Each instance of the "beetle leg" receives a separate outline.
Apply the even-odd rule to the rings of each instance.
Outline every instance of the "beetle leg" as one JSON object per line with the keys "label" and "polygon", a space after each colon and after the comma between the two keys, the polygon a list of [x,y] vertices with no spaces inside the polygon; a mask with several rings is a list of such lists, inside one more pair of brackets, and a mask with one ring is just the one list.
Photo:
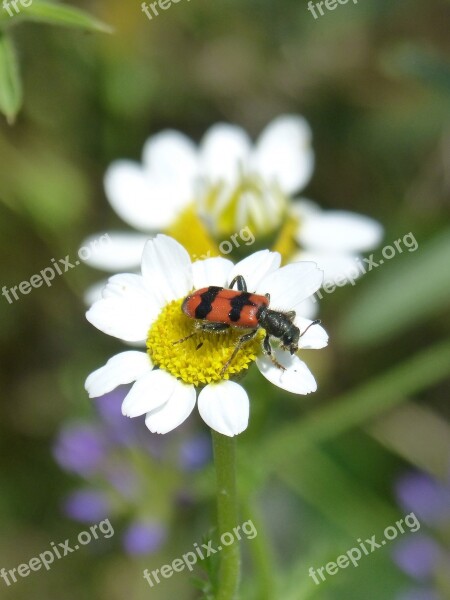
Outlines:
{"label": "beetle leg", "polygon": [[[201,331],[213,332],[214,333],[219,333],[224,331],[230,327],[228,324],[217,323],[211,322],[195,322],[195,329],[192,333],[185,337],[177,341],[173,342],[173,345],[184,342],[185,341],[196,335]],[[197,346],[197,349],[199,349],[203,343],[202,343]]]}
{"label": "beetle leg", "polygon": [[258,330],[257,328],[249,333],[244,335],[240,337],[230,357],[225,364],[222,369],[220,374],[221,378],[226,372],[230,364],[238,352],[244,344],[252,339],[257,334]]}
{"label": "beetle leg", "polygon": [[211,322],[198,322],[195,326],[197,330],[214,333],[220,333],[230,328],[230,324]]}
{"label": "beetle leg", "polygon": [[194,332],[183,338],[172,343],[172,345],[176,345],[177,344],[182,343],[194,336],[199,332],[195,331]]}
{"label": "beetle leg", "polygon": [[247,286],[244,277],[241,275],[237,275],[231,282],[228,289],[232,289],[235,283],[237,283],[237,287],[238,291],[245,292],[247,292]]}
{"label": "beetle leg", "polygon": [[275,366],[280,369],[284,371],[287,369],[277,361],[273,354],[273,353],[270,341],[270,337],[267,333],[263,341],[263,350],[265,354],[269,356]]}

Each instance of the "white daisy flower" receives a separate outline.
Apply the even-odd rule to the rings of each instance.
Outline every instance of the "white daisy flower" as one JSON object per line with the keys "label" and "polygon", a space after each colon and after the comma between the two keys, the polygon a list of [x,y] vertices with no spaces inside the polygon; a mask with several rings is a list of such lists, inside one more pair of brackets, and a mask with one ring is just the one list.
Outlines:
{"label": "white daisy flower", "polygon": [[[297,394],[307,394],[317,389],[315,379],[304,362],[298,356],[279,349],[274,350],[275,358],[285,369],[277,368],[270,358],[262,353],[261,346],[264,330],[259,330],[253,340],[243,345],[223,372],[243,331],[232,327],[219,335],[201,330],[181,343],[177,343],[194,331],[194,320],[185,315],[181,308],[184,299],[194,290],[212,286],[227,287],[237,275],[243,276],[250,291],[263,295],[270,293],[270,307],[282,311],[291,311],[317,290],[322,282],[322,272],[311,262],[294,263],[280,268],[281,255],[266,250],[255,253],[235,265],[230,261],[220,257],[192,262],[187,251],[177,242],[163,234],[146,243],[142,257],[141,274],[121,274],[112,276],[103,292],[103,297],[88,310],[87,319],[100,330],[128,342],[146,342],[147,351],[128,350],[113,357],[102,367],[92,373],[86,380],[86,388],[90,397],[101,396],[121,384],[134,383],[122,406],[122,413],[130,418],[146,414],[146,424],[151,432],[168,433],[186,420],[198,401],[198,409],[202,418],[210,427],[227,436],[237,435],[246,429],[249,417],[249,398],[243,387],[233,380],[255,362],[262,375],[278,387]],[[318,349],[327,346],[328,336],[322,327],[302,317],[295,317],[294,324],[303,332],[298,343],[299,349]]]}
{"label": "white daisy flower", "polygon": [[[261,229],[272,227],[284,215],[286,198],[294,192],[299,192],[308,182],[313,172],[314,156],[311,146],[311,130],[306,120],[299,116],[282,115],[278,117],[265,128],[254,145],[244,129],[235,125],[220,123],[213,126],[206,132],[198,147],[183,133],[173,130],[165,130],[149,138],[144,145],[142,163],[126,160],[115,161],[107,170],[104,181],[106,195],[115,212],[130,226],[145,234],[171,230],[172,226],[194,203],[214,233],[220,230],[219,221],[226,206],[236,198],[240,200],[231,230],[256,222]],[[112,231],[108,233],[111,240],[107,250],[96,252],[87,262],[96,268],[115,273],[120,269],[133,269],[139,267],[143,246],[148,235]]]}

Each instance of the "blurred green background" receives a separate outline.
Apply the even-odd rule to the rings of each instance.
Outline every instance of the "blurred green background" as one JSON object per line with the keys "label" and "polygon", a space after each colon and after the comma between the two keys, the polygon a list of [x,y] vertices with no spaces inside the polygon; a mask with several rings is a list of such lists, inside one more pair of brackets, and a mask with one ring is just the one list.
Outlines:
{"label": "blurred green background", "polygon": [[[299,398],[270,387],[253,373],[247,378],[252,400],[250,427],[240,438],[240,487],[246,511],[258,527],[259,537],[245,543],[246,566],[242,599],[390,600],[411,583],[393,563],[388,547],[316,587],[308,575],[308,569],[326,564],[366,537],[394,523],[405,511],[397,505],[393,489],[397,478],[414,466],[444,481],[449,475],[450,441],[448,418],[450,347],[449,301],[450,295],[450,123],[449,2],[442,0],[366,0],[341,6],[315,21],[303,0],[184,0],[149,21],[137,1],[72,2],[114,27],[114,34],[90,33],[33,23],[21,23],[12,31],[23,82],[24,104],[14,126],[0,120],[0,204],[1,286],[13,287],[49,265],[51,259],[74,255],[86,235],[124,227],[105,200],[102,177],[111,160],[124,157],[139,160],[144,141],[151,134],[168,127],[182,130],[197,141],[211,124],[223,120],[243,125],[255,138],[267,122],[281,113],[302,113],[313,126],[316,172],[304,195],[326,208],[351,210],[372,216],[384,225],[387,245],[411,231],[419,243],[418,252],[398,255],[381,269],[366,274],[357,284],[324,296],[319,314],[330,336],[329,348],[306,358],[320,385],[317,394]],[[85,376],[122,347],[118,341],[99,334],[84,318],[83,291],[99,274],[83,265],[11,304],[0,298],[1,379],[0,452],[0,567],[12,568],[84,529],[61,514],[61,498],[79,484],[77,477],[63,472],[53,460],[51,449],[60,426],[70,418],[91,418],[94,412],[83,388]],[[0,598],[99,599],[198,597],[184,572],[151,590],[142,578],[142,569],[170,562],[207,534],[214,517],[212,471],[208,467],[190,476],[174,473],[195,498],[189,508],[176,508],[166,544],[156,554],[138,559],[127,556],[116,539],[100,549],[93,544],[8,588],[0,580]],[[151,507],[152,494],[139,500]],[[169,445],[178,437],[177,429],[169,435]],[[203,428],[198,417],[192,427]]]}

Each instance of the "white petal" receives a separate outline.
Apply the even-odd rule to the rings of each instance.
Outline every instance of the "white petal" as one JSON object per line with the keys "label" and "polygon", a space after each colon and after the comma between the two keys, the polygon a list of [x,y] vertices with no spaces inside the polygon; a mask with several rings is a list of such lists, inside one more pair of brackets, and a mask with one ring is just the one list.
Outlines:
{"label": "white petal", "polygon": [[183,246],[173,239],[160,233],[155,239],[148,241],[144,249],[142,260],[142,274],[148,285],[159,300],[163,303],[167,303],[173,300],[184,297],[191,290],[193,285],[192,268],[190,258],[188,253]]}
{"label": "white petal", "polygon": [[144,342],[153,319],[151,314],[142,307],[137,307],[118,298],[111,297],[99,300],[87,311],[86,316],[87,320],[100,330],[107,334],[129,342]]}
{"label": "white petal", "polygon": [[[106,285],[102,292],[102,298],[117,297],[131,303],[134,302],[143,304],[151,307],[155,302],[153,293],[142,276],[134,273],[122,273],[109,277]],[[158,304],[158,308],[162,307]]]}
{"label": "white petal", "polygon": [[322,214],[322,210],[316,202],[304,197],[296,199],[290,204],[289,211],[295,216],[301,220],[308,217],[312,215]]}
{"label": "white petal", "polygon": [[201,416],[208,426],[220,433],[227,436],[233,436],[239,434],[247,428],[249,417],[249,399],[245,390],[237,383],[230,381],[222,381],[221,383],[208,385],[200,392],[198,400],[198,408]]}
{"label": "white petal", "polygon": [[226,124],[216,124],[207,131],[201,143],[200,152],[202,164],[202,172],[204,176],[213,181],[221,180],[234,183],[239,176],[239,168],[247,166],[251,146],[251,142],[248,136],[244,130],[237,126]]}
{"label": "white petal", "polygon": [[273,309],[280,310],[295,310],[296,305],[315,293],[321,286],[323,278],[323,272],[317,268],[316,264],[312,262],[298,262],[289,264],[274,272],[266,276],[258,285],[256,291],[261,294],[270,293],[271,298],[270,305]]}
{"label": "white petal", "polygon": [[155,409],[166,403],[174,391],[177,381],[177,379],[164,370],[157,369],[145,374],[137,380],[125,398],[122,404],[122,414],[129,417],[136,417]]}
{"label": "white petal", "polygon": [[288,352],[277,349],[274,352],[275,356],[279,363],[285,367],[285,371],[275,366],[269,357],[264,355],[257,358],[256,363],[263,376],[276,386],[287,391],[297,394],[306,394],[316,391],[317,385],[315,380],[312,374],[304,362],[299,359],[296,355],[292,356]]}
{"label": "white petal", "polygon": [[102,299],[102,293],[107,284],[108,280],[104,279],[93,284],[87,288],[83,295],[84,303],[89,307],[93,305],[98,300]]}
{"label": "white petal", "polygon": [[192,186],[198,171],[198,166],[197,149],[193,142],[185,135],[175,130],[166,130],[149,138],[145,144],[143,152],[143,162],[149,173],[156,181],[169,183],[176,182],[179,187],[180,194],[191,196]]}
{"label": "white petal", "polygon": [[[315,296],[311,296],[295,306],[295,311],[298,316],[308,319],[312,319],[315,318],[318,312],[319,305],[318,300]],[[294,308],[291,309],[294,310]]]}
{"label": "white petal", "polygon": [[317,263],[318,267],[324,271],[324,278],[323,285],[334,284],[342,286],[357,279],[362,274],[360,257],[356,255],[335,253],[331,251],[327,252],[317,252],[301,251],[293,258],[299,260],[313,261]]}
{"label": "white petal", "polygon": [[149,238],[149,235],[134,233],[118,232],[114,231],[101,235],[102,234],[93,235],[84,240],[80,249],[85,248],[90,252],[88,257],[82,260],[92,267],[108,271],[119,272],[126,270],[136,269],[140,266],[142,254],[145,243]]}
{"label": "white petal", "polygon": [[368,217],[354,213],[343,211],[325,211],[319,214],[311,215],[302,222],[296,239],[305,249],[315,251],[326,251],[346,253],[367,251],[376,247],[380,242],[383,236],[383,228],[379,223]]}
{"label": "white petal", "polygon": [[187,385],[177,380],[173,392],[165,404],[147,413],[145,423],[149,430],[154,433],[165,434],[171,431],[183,423],[191,413],[195,406],[196,400],[196,391],[194,385]]}
{"label": "white petal", "polygon": [[146,339],[150,326],[160,311],[161,305],[157,303],[151,292],[147,287],[143,278],[135,274],[120,274],[111,277],[102,292],[102,299],[94,303],[86,314],[86,318],[97,328],[108,334],[130,342],[138,342]]}
{"label": "white petal", "polygon": [[211,258],[197,261],[192,264],[193,278],[193,284],[195,289],[198,289],[211,286],[225,287],[227,284],[229,274],[233,268],[233,264],[230,260],[220,257]]}
{"label": "white petal", "polygon": [[149,356],[146,352],[132,351],[126,351],[114,356],[103,366],[90,374],[86,380],[85,386],[90,398],[101,396],[113,390],[120,385],[130,383],[138,379],[146,373],[152,370],[153,366]]}
{"label": "white petal", "polygon": [[254,167],[260,175],[267,179],[277,181],[285,193],[290,194],[300,190],[309,182],[314,168],[314,155],[311,145],[312,132],[306,120],[298,116],[284,115],[277,118],[268,125],[262,133],[257,142],[254,158]]}
{"label": "white petal", "polygon": [[172,223],[177,213],[186,203],[191,194],[191,190],[180,190],[176,181],[162,182],[145,171],[143,167],[138,163],[123,160],[114,162],[108,169],[105,175],[104,182],[106,194],[111,205],[119,216],[127,223],[137,229],[145,231],[153,231],[165,228]]}
{"label": "white petal", "polygon": [[320,349],[326,347],[328,343],[328,335],[323,327],[319,324],[310,325],[313,321],[297,315],[294,321],[296,326],[300,329],[301,336],[299,342],[299,348],[306,349]]}
{"label": "white petal", "polygon": [[271,273],[277,270],[281,263],[281,257],[279,253],[266,250],[261,250],[247,257],[236,264],[229,274],[228,285],[232,279],[238,275],[242,275],[247,283],[247,288],[249,292],[254,292],[257,288],[261,280]]}

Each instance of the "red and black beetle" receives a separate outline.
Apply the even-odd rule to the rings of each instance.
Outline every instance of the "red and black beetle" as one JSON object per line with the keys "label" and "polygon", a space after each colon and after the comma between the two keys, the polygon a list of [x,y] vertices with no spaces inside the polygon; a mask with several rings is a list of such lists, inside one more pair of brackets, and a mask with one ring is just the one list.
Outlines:
{"label": "red and black beetle", "polygon": [[[319,319],[313,322],[301,334],[299,329],[294,323],[296,312],[292,311],[285,312],[269,309],[270,294],[260,295],[248,292],[245,280],[242,275],[238,275],[231,282],[229,288],[214,286],[198,289],[184,299],[182,306],[182,310],[185,315],[197,321],[195,326],[198,330],[215,333],[222,332],[230,328],[251,329],[249,333],[244,334],[239,339],[233,352],[221,371],[222,377],[242,345],[254,338],[260,328],[264,329],[266,333],[262,344],[263,352],[268,355],[276,366],[281,369],[286,370],[274,357],[270,341],[270,336],[279,339],[283,350],[288,350],[292,355],[297,352],[299,339],[307,330],[310,326],[320,323]],[[198,332],[193,333],[174,343],[184,342]],[[232,289],[236,283],[237,290]]]}

